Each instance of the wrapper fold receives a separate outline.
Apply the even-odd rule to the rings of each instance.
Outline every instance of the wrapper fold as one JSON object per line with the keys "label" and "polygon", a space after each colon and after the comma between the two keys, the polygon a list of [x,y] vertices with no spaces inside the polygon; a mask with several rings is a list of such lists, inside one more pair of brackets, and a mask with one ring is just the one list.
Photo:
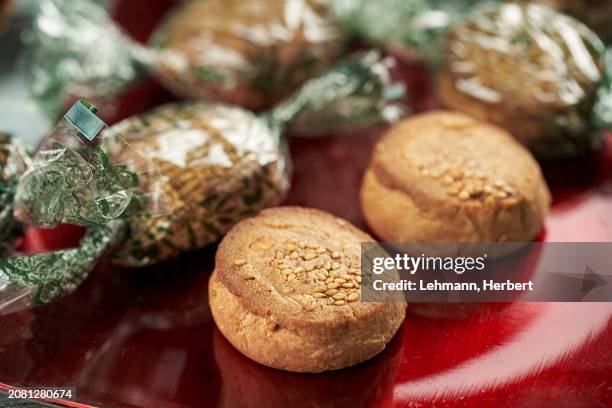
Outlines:
{"label": "wrapper fold", "polygon": [[222,0],[188,1],[177,3],[153,34],[147,47],[135,42],[109,17],[106,10],[92,0],[43,0],[34,26],[30,78],[30,87],[34,95],[51,114],[56,113],[70,97],[85,97],[99,103],[109,102],[146,73],[151,73],[173,92],[182,97],[234,103],[256,110],[268,108],[287,96],[302,83],[330,66],[343,52],[344,37],[333,18],[328,12],[326,2],[318,0]]}
{"label": "wrapper fold", "polygon": [[288,131],[306,123],[315,123],[322,112],[329,126],[322,124],[312,129],[311,136],[332,130],[364,126],[397,119],[403,110],[392,102],[403,91],[391,82],[389,70],[393,60],[382,59],[377,52],[357,54],[343,61],[305,84],[278,106],[259,115],[237,106],[216,103],[188,102],[169,104],[127,119],[108,129],[95,114],[95,109],[83,102],[77,102],[42,143],[32,158],[31,164],[16,184],[10,212],[23,222],[34,226],[49,227],[64,223],[86,226],[87,231],[78,248],[38,255],[24,255],[0,259],[0,311],[48,302],[73,291],[86,276],[98,259],[112,248],[113,261],[124,266],[145,266],[176,257],[183,252],[196,249],[217,240],[234,224],[264,208],[280,202],[289,188],[290,168],[285,136]]}

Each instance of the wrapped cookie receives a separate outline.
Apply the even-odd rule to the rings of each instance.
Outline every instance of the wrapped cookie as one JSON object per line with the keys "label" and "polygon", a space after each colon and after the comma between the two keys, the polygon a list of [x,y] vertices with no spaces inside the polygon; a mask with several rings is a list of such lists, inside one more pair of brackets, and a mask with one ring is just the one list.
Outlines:
{"label": "wrapped cookie", "polygon": [[445,46],[447,33],[455,24],[462,21],[469,15],[473,8],[481,3],[495,1],[493,0],[382,0],[372,1],[364,0],[334,0],[333,5],[333,12],[345,31],[366,41],[389,49],[397,54],[404,55],[411,59],[424,59],[431,64],[439,61]]}
{"label": "wrapped cookie", "polygon": [[133,151],[129,165],[110,161],[105,151],[100,147],[102,139],[113,139],[113,143],[124,143],[116,133],[99,134],[106,126],[95,114],[95,108],[84,102],[77,102],[43,141],[25,168],[25,161],[12,159],[17,151],[13,149],[6,160],[4,170],[17,169],[16,163],[22,166],[19,170],[10,170],[8,178],[3,175],[2,184],[8,192],[3,199],[2,217],[3,235],[7,230],[5,226],[29,225],[39,227],[53,227],[61,223],[69,223],[88,227],[77,248],[32,255],[17,255],[0,259],[0,311],[4,312],[27,306],[48,302],[72,291],[80,284],[103,254],[123,240],[125,232],[124,219],[146,212],[163,211],[164,195],[155,190],[157,186],[147,181],[144,173],[153,174],[153,168],[135,162],[145,163],[146,159]]}
{"label": "wrapped cookie", "polygon": [[77,248],[45,254],[0,259],[0,310],[20,299],[27,299],[26,305],[45,303],[76,289],[100,256],[113,247],[114,262],[129,266],[144,266],[175,257],[182,252],[199,248],[218,239],[237,222],[281,200],[289,186],[289,167],[284,135],[290,128],[316,122],[316,113],[325,111],[328,127],[321,124],[311,129],[312,133],[357,124],[375,123],[399,112],[386,99],[393,93],[387,70],[388,60],[381,60],[376,53],[365,53],[341,62],[327,72],[307,82],[293,95],[271,110],[259,115],[236,106],[197,102],[176,103],[160,107],[148,113],[135,116],[107,129],[86,103],[78,102],[40,146],[28,171],[18,181],[10,212],[23,221],[36,226],[51,227],[61,222],[87,226],[87,233]]}
{"label": "wrapped cookie", "polygon": [[[258,115],[237,106],[199,102],[174,103],[159,107],[147,113],[129,118],[113,126],[110,130],[121,134],[131,148],[128,152],[138,151],[152,161],[160,171],[162,187],[172,206],[170,214],[157,216],[149,214],[131,219],[129,223],[129,237],[115,254],[116,262],[129,266],[142,266],[175,257],[182,252],[196,249],[219,239],[236,223],[262,209],[279,203],[289,188],[289,165],[284,135],[288,129],[300,128],[314,134],[340,128],[372,124],[399,113],[385,101],[393,89],[389,83],[386,61],[380,60],[376,53],[368,53],[344,61],[320,76],[307,82],[296,93],[273,109]],[[122,161],[126,154],[122,147],[109,144],[108,149],[112,157]]]}
{"label": "wrapped cookie", "polygon": [[[437,78],[437,91],[443,105],[498,125],[509,131],[540,158],[552,158],[575,155],[598,149],[601,145],[600,130],[610,128],[610,91],[604,45],[597,35],[581,22],[543,5],[526,2],[451,2],[435,2],[434,6],[426,6],[417,1],[395,3],[390,0],[388,7],[382,7],[379,2],[370,2],[362,7],[356,5],[360,2],[338,1],[335,13],[358,22],[378,10],[380,18],[390,20],[380,28],[365,24],[358,25],[364,30],[363,36],[378,44],[398,44],[424,57]],[[412,17],[406,25],[398,17],[402,12]],[[430,31],[428,23],[439,22],[438,30]],[[414,45],[423,43],[430,52],[419,52],[419,47]],[[453,12],[444,13],[452,8],[458,8]]]}
{"label": "wrapped cookie", "polygon": [[530,4],[506,4],[499,6],[481,8],[465,21],[455,26],[449,36],[447,46],[439,76],[439,95],[445,105],[503,127],[538,155],[544,157],[565,156],[589,151],[600,143],[594,111],[599,90],[605,74],[604,47],[597,35],[575,19],[560,14],[545,6]]}
{"label": "wrapped cookie", "polygon": [[260,0],[246,2],[235,0],[188,1],[177,4],[153,34],[148,46],[139,45],[117,26],[101,6],[90,0],[43,0],[35,25],[30,80],[32,92],[51,113],[56,112],[70,96],[86,97],[98,101],[108,101],[149,71],[178,96],[239,104],[257,110],[269,107],[286,96],[304,81],[328,67],[343,51],[343,36],[322,1]]}

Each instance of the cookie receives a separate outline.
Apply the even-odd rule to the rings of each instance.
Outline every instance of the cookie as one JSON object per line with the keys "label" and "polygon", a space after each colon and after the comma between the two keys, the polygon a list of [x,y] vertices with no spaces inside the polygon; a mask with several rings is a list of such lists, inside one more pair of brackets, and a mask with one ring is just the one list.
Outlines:
{"label": "cookie", "polygon": [[486,7],[452,30],[449,37],[438,81],[438,93],[443,104],[450,109],[460,111],[502,127],[540,156],[564,156],[588,151],[593,143],[589,133],[591,126],[590,119],[598,87],[603,77],[603,44],[593,32],[577,20],[560,14],[545,6],[534,4],[503,4],[492,7]]}
{"label": "cookie", "polygon": [[370,236],[343,220],[318,210],[298,207],[280,207],[262,211],[255,217],[243,221],[230,230],[221,243],[216,254],[216,266],[209,283],[209,299],[213,317],[220,331],[238,350],[255,361],[270,367],[297,372],[319,372],[347,367],[369,359],[383,350],[399,328],[405,316],[405,302],[374,303],[360,301],[360,242],[374,240]]}
{"label": "cookie", "polygon": [[268,108],[288,95],[300,84],[329,66],[343,51],[343,35],[321,0],[311,0],[296,2],[285,0],[208,0],[186,2],[170,15],[152,37],[152,45],[159,51],[157,74],[165,85],[179,95],[199,99],[214,100],[241,105],[253,110]]}
{"label": "cookie", "polygon": [[[176,257],[183,252],[197,249],[217,240],[237,222],[282,199],[288,188],[286,160],[277,137],[272,130],[252,113],[239,107],[197,102],[167,104],[148,112],[128,118],[110,128],[106,134],[120,134],[127,145],[110,136],[106,146],[114,163],[127,165],[145,175],[145,190],[160,192],[166,207],[162,210],[128,219],[129,231],[128,238],[113,255],[114,261],[123,266],[140,267]],[[142,168],[143,163],[152,163],[152,168]]]}
{"label": "cookie", "polygon": [[393,126],[376,145],[361,187],[361,203],[366,222],[379,238],[391,242],[421,242],[425,243],[448,242],[523,242],[533,240],[540,232],[551,201],[550,193],[537,163],[529,152],[504,130],[460,113],[445,111],[436,111],[413,116]]}

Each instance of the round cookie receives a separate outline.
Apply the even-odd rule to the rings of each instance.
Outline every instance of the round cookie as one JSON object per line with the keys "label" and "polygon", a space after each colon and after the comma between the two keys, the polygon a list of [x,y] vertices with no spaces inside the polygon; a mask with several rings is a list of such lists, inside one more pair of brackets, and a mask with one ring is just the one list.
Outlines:
{"label": "round cookie", "polygon": [[563,156],[588,151],[593,142],[589,134],[591,127],[590,120],[596,93],[603,76],[603,58],[604,46],[595,34],[579,21],[556,12],[548,7],[535,4],[502,4],[480,10],[463,23],[456,26],[449,35],[443,63],[439,74],[438,91],[441,100],[448,108],[463,112],[503,127],[538,155],[545,156]]}
{"label": "round cookie", "polygon": [[448,242],[523,242],[533,240],[540,231],[551,202],[550,194],[538,164],[527,150],[503,130],[463,114],[445,111],[436,111],[414,116],[393,126],[375,146],[372,158],[363,180],[361,190],[361,204],[367,224],[383,240],[391,242],[421,242],[425,243]]}
{"label": "round cookie", "polygon": [[213,317],[220,331],[241,353],[266,366],[297,372],[319,372],[347,367],[369,359],[383,350],[399,328],[405,316],[405,302],[360,302],[360,242],[373,241],[372,237],[342,220],[322,211],[297,207],[279,207],[262,211],[255,217],[240,222],[223,238],[216,255],[216,266],[209,283],[209,300]]}
{"label": "round cookie", "polygon": [[344,37],[324,2],[319,0],[309,0],[297,2],[285,0],[207,0],[185,2],[177,7],[153,34],[151,43],[159,52],[157,70],[158,76],[167,87],[180,95],[193,98],[238,104],[253,110],[267,109],[287,96],[299,85],[331,65],[343,50]]}

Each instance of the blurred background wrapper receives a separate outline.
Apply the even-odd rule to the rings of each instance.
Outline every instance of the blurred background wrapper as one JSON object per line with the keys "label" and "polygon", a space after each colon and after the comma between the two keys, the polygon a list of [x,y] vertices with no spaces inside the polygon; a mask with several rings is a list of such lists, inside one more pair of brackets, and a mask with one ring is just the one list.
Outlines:
{"label": "blurred background wrapper", "polygon": [[32,48],[30,85],[35,96],[52,116],[70,97],[86,97],[97,103],[109,103],[149,71],[179,97],[213,100],[241,105],[254,110],[268,108],[286,96],[305,80],[314,76],[332,64],[344,50],[344,38],[324,4],[316,0],[259,0],[246,2],[217,0],[180,2],[175,5],[158,28],[153,32],[149,46],[141,45],[129,37],[110,17],[105,8],[90,0],[43,0],[35,22]]}

